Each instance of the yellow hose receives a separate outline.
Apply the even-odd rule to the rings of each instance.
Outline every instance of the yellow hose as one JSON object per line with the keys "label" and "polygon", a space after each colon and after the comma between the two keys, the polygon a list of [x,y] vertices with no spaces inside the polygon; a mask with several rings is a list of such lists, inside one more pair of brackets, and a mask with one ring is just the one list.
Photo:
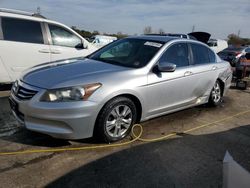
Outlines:
{"label": "yellow hose", "polygon": [[[143,131],[143,127],[139,124],[135,124],[132,128],[131,133],[133,137],[133,139],[132,140],[120,143],[108,144],[97,145],[91,146],[73,147],[63,148],[43,149],[33,149],[20,151],[0,152],[0,156],[12,155],[27,154],[37,153],[54,152],[74,151],[85,150],[98,149],[105,148],[118,147],[127,145],[132,143],[136,141],[147,142],[153,142],[163,140],[177,135],[177,133],[171,133],[167,135],[155,138],[141,138]],[[250,112],[250,110],[247,110],[225,118],[209,123],[204,124],[187,130],[183,131],[183,133],[186,133],[194,131],[211,125],[217,123],[225,121],[233,118]],[[139,129],[138,133],[136,134],[135,128],[138,127]]]}

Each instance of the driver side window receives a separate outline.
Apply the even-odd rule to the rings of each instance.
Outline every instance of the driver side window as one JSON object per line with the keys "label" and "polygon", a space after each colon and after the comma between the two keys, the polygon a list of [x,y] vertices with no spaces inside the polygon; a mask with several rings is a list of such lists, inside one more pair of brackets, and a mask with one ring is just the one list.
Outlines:
{"label": "driver side window", "polygon": [[177,68],[180,67],[188,66],[189,64],[189,58],[188,47],[186,43],[176,43],[178,44],[174,44],[167,49],[162,56],[159,61],[159,63],[171,63],[175,64]]}

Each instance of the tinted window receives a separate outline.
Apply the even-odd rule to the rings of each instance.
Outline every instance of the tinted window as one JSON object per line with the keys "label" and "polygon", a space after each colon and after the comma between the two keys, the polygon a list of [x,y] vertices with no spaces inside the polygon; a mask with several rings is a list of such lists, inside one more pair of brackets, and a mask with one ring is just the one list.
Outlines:
{"label": "tinted window", "polygon": [[216,59],[215,54],[212,50],[208,49],[209,61],[212,62],[216,62]]}
{"label": "tinted window", "polygon": [[196,44],[192,43],[191,45],[193,56],[194,64],[205,64],[210,62],[209,53],[208,48],[202,45],[198,44]]}
{"label": "tinted window", "polygon": [[145,66],[154,56],[163,45],[163,43],[154,41],[150,41],[142,39],[131,39],[127,38],[129,39],[123,39],[115,42],[103,48],[92,55],[88,58],[108,63],[124,66],[137,68]]}
{"label": "tinted window", "polygon": [[80,47],[80,46],[82,43],[81,39],[74,34],[67,30],[59,26],[53,25],[49,25],[50,32],[52,40],[52,44],[54,45],[70,47],[74,47],[75,48]]}
{"label": "tinted window", "polygon": [[2,28],[4,39],[5,40],[21,42],[36,43],[43,44],[43,37],[40,23],[38,22],[26,20],[10,18],[7,18],[3,17],[2,20]]}
{"label": "tinted window", "polygon": [[169,47],[166,51],[162,56],[160,59],[159,63],[164,62],[166,62],[176,64],[177,68],[178,67],[188,66],[189,64],[188,51],[188,47],[186,43],[177,43],[179,44],[175,44]]}
{"label": "tinted window", "polygon": [[250,52],[250,48],[248,48],[244,51],[249,52]]}

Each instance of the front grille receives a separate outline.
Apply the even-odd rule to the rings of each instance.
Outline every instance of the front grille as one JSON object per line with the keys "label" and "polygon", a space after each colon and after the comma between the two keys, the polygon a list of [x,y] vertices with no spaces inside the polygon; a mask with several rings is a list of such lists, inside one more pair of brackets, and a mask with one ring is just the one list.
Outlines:
{"label": "front grille", "polygon": [[25,88],[25,87],[19,85],[17,88],[17,92],[16,90],[15,95],[18,99],[23,100],[28,100],[32,98],[38,91],[33,90]]}

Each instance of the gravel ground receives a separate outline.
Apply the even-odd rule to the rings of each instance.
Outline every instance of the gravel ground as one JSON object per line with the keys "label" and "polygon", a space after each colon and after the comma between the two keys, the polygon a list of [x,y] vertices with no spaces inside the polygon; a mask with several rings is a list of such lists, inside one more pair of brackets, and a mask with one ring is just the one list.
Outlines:
{"label": "gravel ground", "polygon": [[[250,113],[245,114],[225,121],[216,123],[210,126],[184,134],[182,131],[211,122],[219,120],[250,109],[250,91],[243,91],[231,89],[227,95],[223,104],[216,108],[210,108],[201,106],[164,116],[142,123],[144,129],[143,137],[148,138],[154,138],[174,132],[178,132],[177,136],[162,141],[151,143],[146,143],[136,142],[132,144],[117,148],[109,148],[94,150],[83,151],[63,152],[58,153],[54,152],[30,154],[7,156],[0,156],[0,187],[103,187],[200,187],[222,187],[222,161],[226,151],[228,150],[237,162],[241,164],[244,168],[250,171]],[[97,144],[93,139],[87,139],[76,141],[68,141],[56,139],[40,134],[31,132],[19,126],[11,114],[8,105],[7,98],[0,98],[0,152],[5,151],[15,151],[31,149],[64,148]]]}

